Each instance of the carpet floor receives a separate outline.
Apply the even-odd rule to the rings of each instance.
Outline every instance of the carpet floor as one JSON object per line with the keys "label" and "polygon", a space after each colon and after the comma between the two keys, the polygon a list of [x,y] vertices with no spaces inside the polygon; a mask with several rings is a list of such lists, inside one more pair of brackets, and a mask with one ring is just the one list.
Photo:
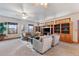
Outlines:
{"label": "carpet floor", "polygon": [[30,47],[29,46],[26,41],[23,41],[19,39],[14,39],[12,40],[0,41],[0,56],[37,56],[40,55],[38,56],[42,55],[38,53]]}
{"label": "carpet floor", "polygon": [[0,41],[0,56],[79,56],[79,44],[71,44],[63,42],[59,42],[59,44],[54,47],[53,47],[45,53],[42,55],[38,53],[34,50],[33,51],[32,47],[30,47],[26,41],[23,41],[19,39],[14,39],[12,40]]}

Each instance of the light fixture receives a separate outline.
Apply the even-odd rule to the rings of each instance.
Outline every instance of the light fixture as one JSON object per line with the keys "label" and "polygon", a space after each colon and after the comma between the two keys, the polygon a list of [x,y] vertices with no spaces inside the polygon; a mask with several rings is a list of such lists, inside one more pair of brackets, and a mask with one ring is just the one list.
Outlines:
{"label": "light fixture", "polygon": [[22,16],[23,19],[26,19],[28,17]]}
{"label": "light fixture", "polygon": [[39,4],[42,5],[44,5],[44,3]]}
{"label": "light fixture", "polygon": [[35,6],[38,6],[39,5],[45,8],[49,7],[48,6],[48,3],[34,3]]}
{"label": "light fixture", "polygon": [[41,3],[40,5],[45,6],[49,5],[46,3]]}
{"label": "light fixture", "polygon": [[45,8],[47,8],[48,4],[49,3],[41,3],[40,5],[44,7]]}
{"label": "light fixture", "polygon": [[27,18],[27,15],[24,11],[22,14],[22,18],[25,19]]}

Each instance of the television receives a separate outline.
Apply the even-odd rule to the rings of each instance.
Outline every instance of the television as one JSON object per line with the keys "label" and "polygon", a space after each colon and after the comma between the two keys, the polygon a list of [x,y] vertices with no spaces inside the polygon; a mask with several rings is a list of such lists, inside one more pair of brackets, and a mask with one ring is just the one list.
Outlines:
{"label": "television", "polygon": [[46,35],[48,34],[46,33],[50,33],[50,28],[44,28],[43,30],[43,34]]}

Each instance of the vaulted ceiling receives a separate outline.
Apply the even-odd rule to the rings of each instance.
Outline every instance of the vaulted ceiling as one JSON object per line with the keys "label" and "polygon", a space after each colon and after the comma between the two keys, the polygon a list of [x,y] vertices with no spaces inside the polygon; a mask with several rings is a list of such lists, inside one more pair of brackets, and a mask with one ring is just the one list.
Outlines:
{"label": "vaulted ceiling", "polygon": [[26,15],[28,16],[27,19],[24,19],[26,20],[28,20],[32,21],[37,22],[41,20],[43,20],[49,17],[53,17],[52,18],[63,16],[71,13],[79,12],[79,4],[77,3],[48,3],[48,7],[46,8],[42,7],[44,6],[39,5],[40,3],[37,5],[36,5],[33,3],[0,3],[0,15],[10,17],[15,18],[23,20],[24,20],[21,15],[23,11],[28,14]]}

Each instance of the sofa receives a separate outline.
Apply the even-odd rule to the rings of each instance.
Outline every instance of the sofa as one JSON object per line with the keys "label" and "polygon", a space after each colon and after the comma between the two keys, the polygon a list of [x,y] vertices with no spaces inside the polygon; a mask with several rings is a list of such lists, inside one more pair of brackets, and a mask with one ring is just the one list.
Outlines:
{"label": "sofa", "polygon": [[51,48],[52,42],[52,36],[40,36],[39,40],[34,38],[33,39],[33,48],[38,52],[42,54]]}
{"label": "sofa", "polygon": [[52,46],[54,46],[58,44],[59,44],[60,35],[58,34],[53,34],[52,37],[53,41],[52,42]]}

